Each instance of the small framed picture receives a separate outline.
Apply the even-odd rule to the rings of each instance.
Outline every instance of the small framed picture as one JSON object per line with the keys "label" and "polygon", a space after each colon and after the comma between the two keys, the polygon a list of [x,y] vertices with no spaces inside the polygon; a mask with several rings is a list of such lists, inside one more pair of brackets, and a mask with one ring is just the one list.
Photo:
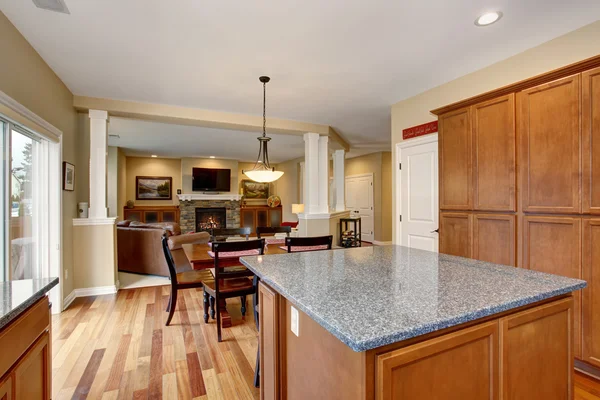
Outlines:
{"label": "small framed picture", "polygon": [[63,162],[63,190],[68,191],[74,191],[75,177],[75,166],[72,164],[67,162]]}
{"label": "small framed picture", "polygon": [[172,200],[172,177],[158,177],[136,176],[136,200]]}

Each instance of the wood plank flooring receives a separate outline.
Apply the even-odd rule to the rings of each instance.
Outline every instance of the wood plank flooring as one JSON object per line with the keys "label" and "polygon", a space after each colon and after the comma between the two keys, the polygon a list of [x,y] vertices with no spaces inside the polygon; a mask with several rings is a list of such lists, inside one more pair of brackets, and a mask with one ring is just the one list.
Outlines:
{"label": "wood plank flooring", "polygon": [[[134,399],[259,399],[259,390],[253,387],[253,379],[257,342],[257,336],[250,305],[246,317],[241,317],[239,299],[228,300],[234,326],[223,330],[223,342],[217,343],[216,323],[211,319],[209,325],[203,322],[202,292],[194,289],[182,291],[171,327],[165,327],[168,286],[123,290],[116,295],[79,298],[63,313],[53,316],[52,348],[53,354],[53,399],[99,399],[103,400]],[[575,373],[574,400],[600,400],[600,382],[583,374]]]}
{"label": "wood plank flooring", "polygon": [[251,299],[248,299],[248,311],[245,319],[241,316],[239,299],[227,300],[234,327],[223,329],[223,342],[217,343],[216,321],[212,320],[206,325],[203,320],[202,291],[193,289],[181,291],[171,326],[165,327],[168,286],[118,291],[116,295],[79,298],[62,314],[53,316],[52,340],[53,362],[52,386],[54,399],[258,399],[260,390],[253,387],[254,368],[257,348],[257,335],[251,310]]}

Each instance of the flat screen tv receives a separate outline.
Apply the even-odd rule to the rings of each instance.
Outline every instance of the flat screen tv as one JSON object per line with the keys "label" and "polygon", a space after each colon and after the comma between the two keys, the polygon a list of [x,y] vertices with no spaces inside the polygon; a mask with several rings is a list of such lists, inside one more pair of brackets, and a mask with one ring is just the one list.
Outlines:
{"label": "flat screen tv", "polygon": [[209,191],[226,192],[230,191],[230,179],[231,171],[228,169],[200,168],[193,168],[192,175],[193,179],[192,186],[192,191]]}

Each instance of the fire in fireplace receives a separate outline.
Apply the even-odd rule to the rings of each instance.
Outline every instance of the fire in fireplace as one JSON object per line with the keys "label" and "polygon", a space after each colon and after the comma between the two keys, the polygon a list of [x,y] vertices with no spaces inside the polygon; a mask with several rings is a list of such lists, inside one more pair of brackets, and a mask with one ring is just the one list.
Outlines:
{"label": "fire in fireplace", "polygon": [[212,228],[226,228],[226,208],[196,208],[195,212],[196,228],[196,232],[208,231]]}

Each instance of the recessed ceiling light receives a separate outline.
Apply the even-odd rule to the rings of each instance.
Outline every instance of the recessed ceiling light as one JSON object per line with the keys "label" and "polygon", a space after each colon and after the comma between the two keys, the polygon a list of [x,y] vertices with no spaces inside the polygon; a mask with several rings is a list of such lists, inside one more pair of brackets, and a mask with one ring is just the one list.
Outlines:
{"label": "recessed ceiling light", "polygon": [[156,158],[159,156],[155,155],[151,155],[152,158]]}
{"label": "recessed ceiling light", "polygon": [[213,159],[217,158],[214,156],[209,156],[209,158]]}
{"label": "recessed ceiling light", "polygon": [[475,25],[478,26],[487,26],[496,22],[503,16],[502,12],[498,11],[494,11],[496,12],[489,12],[482,15],[475,20]]}

